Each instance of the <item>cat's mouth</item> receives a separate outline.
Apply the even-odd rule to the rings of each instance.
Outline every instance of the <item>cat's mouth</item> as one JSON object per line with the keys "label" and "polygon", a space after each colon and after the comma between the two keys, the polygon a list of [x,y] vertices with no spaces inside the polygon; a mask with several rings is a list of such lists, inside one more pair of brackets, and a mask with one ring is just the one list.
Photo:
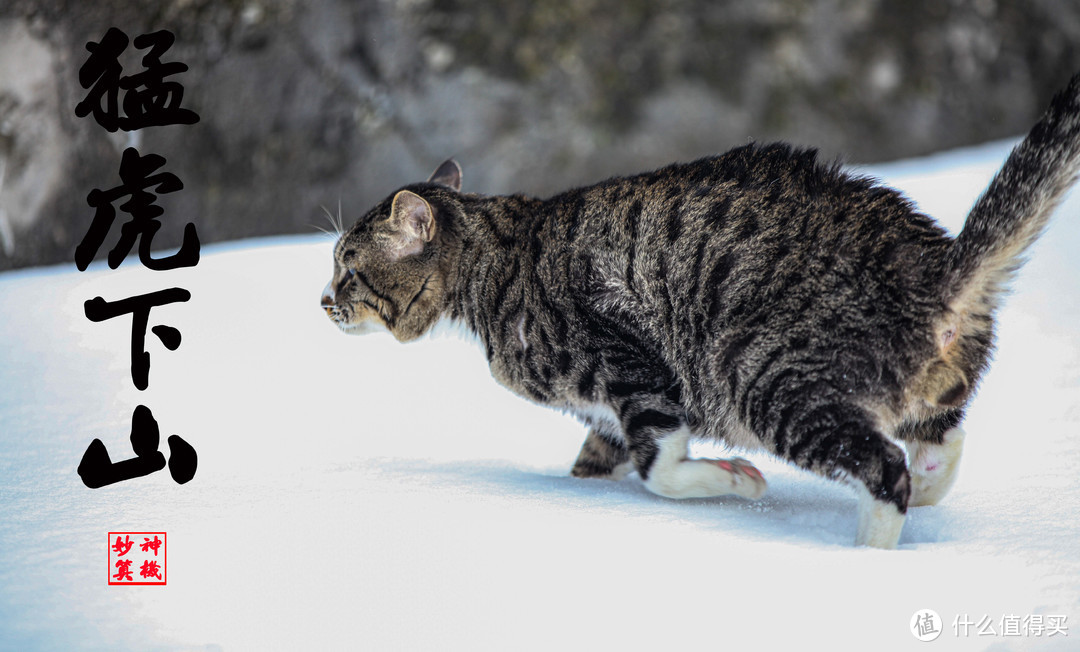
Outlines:
{"label": "cat's mouth", "polygon": [[349,320],[351,311],[343,309],[335,304],[324,295],[321,306],[331,321],[343,332],[352,335],[361,335],[376,332],[384,332],[389,330],[376,320],[369,319],[353,322]]}
{"label": "cat's mouth", "polygon": [[385,326],[374,321],[365,321],[356,323],[347,323],[335,322],[344,333],[351,335],[362,335],[380,332],[388,332]]}

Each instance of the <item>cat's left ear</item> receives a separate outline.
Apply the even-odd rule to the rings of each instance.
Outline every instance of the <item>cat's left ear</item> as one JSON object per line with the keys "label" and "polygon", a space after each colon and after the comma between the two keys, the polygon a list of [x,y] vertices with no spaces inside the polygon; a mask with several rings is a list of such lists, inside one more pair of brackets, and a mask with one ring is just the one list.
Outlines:
{"label": "cat's left ear", "polygon": [[392,202],[389,221],[394,233],[394,257],[399,258],[420,253],[423,249],[425,244],[431,241],[435,234],[436,223],[432,209],[426,200],[414,193],[407,190],[402,190],[396,194]]}
{"label": "cat's left ear", "polygon": [[453,159],[448,159],[439,166],[432,174],[428,180],[431,183],[436,183],[451,188],[456,191],[460,191],[461,187],[462,174],[462,170],[459,164]]}

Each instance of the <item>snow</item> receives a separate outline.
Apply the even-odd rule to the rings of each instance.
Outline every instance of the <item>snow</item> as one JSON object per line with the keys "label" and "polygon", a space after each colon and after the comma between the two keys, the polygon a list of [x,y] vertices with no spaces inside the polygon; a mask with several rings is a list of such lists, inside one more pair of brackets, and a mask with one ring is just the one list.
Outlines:
{"label": "snow", "polygon": [[[1064,204],[1021,276],[999,322],[999,354],[969,412],[967,445],[957,484],[942,505],[912,509],[896,552],[854,548],[856,498],[850,491],[761,456],[750,456],[771,483],[767,495],[756,503],[734,498],[676,501],[649,495],[635,474],[619,483],[567,476],[585,431],[569,417],[516,398],[495,384],[474,344],[444,337],[401,346],[386,335],[347,337],[334,328],[316,303],[331,270],[329,240],[301,236],[205,247],[197,268],[152,273],[133,261],[114,271],[98,264],[79,274],[72,264],[0,274],[0,650],[650,649],[805,648],[808,642],[840,650],[921,649],[908,627],[915,611],[933,608],[945,622],[935,650],[1080,650],[1080,436],[1080,262],[1080,192]],[[954,233],[1012,144],[996,144],[861,170],[902,189]],[[114,460],[130,457],[130,414],[139,403],[150,407],[165,436],[179,433],[199,451],[199,470],[192,483],[177,486],[166,471],[91,491],[74,472],[90,440],[101,437]],[[150,324],[170,324],[183,332],[183,345],[171,353],[149,334],[150,388],[135,391],[129,373],[130,318],[91,323],[82,314],[83,301],[99,295],[112,300],[169,287],[187,288],[191,301],[153,309]],[[167,587],[107,586],[108,531],[167,531]],[[1002,637],[1002,618],[1066,615],[1069,636]],[[952,621],[991,619],[996,636],[956,635]],[[727,454],[700,443],[698,454]]]}

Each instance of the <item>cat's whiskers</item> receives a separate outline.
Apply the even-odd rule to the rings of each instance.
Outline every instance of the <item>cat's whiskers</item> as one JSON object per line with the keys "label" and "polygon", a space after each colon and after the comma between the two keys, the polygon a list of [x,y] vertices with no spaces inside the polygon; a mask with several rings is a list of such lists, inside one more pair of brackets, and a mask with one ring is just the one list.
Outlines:
{"label": "cat's whiskers", "polygon": [[336,217],[325,206],[319,205],[323,212],[324,216],[329,223],[332,230],[326,228],[317,224],[308,223],[308,226],[318,230],[335,242],[339,240],[344,233],[341,209],[341,204],[339,199],[338,206],[338,212]]}
{"label": "cat's whiskers", "polygon": [[309,224],[308,226],[317,230],[331,238],[337,240],[340,236],[340,234],[335,233],[321,226],[314,224]]}

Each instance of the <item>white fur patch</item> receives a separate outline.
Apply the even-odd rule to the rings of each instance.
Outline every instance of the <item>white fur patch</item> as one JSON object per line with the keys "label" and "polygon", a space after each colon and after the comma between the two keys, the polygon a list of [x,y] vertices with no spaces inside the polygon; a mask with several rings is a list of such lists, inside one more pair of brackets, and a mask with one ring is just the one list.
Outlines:
{"label": "white fur patch", "polygon": [[685,426],[660,440],[658,454],[649,471],[645,486],[653,493],[670,498],[701,498],[733,494],[753,499],[762,496],[767,486],[759,472],[754,477],[737,469],[750,466],[743,461],[738,465],[727,463],[733,470],[727,470],[719,465],[720,460],[688,459],[688,444],[691,433]]}
{"label": "white fur patch", "polygon": [[601,428],[605,434],[618,436],[622,440],[622,428],[618,416],[612,408],[605,403],[575,404],[565,406],[566,410],[588,425]]}
{"label": "white fur patch", "polygon": [[865,546],[886,549],[894,549],[897,545],[906,518],[893,503],[875,500],[866,488],[859,486],[860,491],[858,511],[858,527],[855,544],[859,546]]}
{"label": "white fur patch", "polygon": [[374,333],[389,333],[389,331],[383,323],[375,319],[371,319],[363,322],[351,324],[341,324],[340,327],[342,331],[350,335],[364,335]]}
{"label": "white fur patch", "polygon": [[453,319],[443,316],[427,331],[426,336],[433,339],[448,338],[459,339],[474,344],[483,350],[483,344],[478,335],[467,326],[464,321]]}
{"label": "white fur patch", "polygon": [[955,481],[962,453],[965,433],[961,428],[952,428],[944,434],[943,443],[939,445],[930,444],[925,442],[906,442],[909,459],[909,469],[912,481],[912,493],[909,506],[918,506],[935,505],[945,497]]}
{"label": "white fur patch", "polygon": [[517,333],[520,344],[521,344],[523,353],[527,352],[530,347],[525,335],[525,315],[523,314],[519,319],[517,323]]}

